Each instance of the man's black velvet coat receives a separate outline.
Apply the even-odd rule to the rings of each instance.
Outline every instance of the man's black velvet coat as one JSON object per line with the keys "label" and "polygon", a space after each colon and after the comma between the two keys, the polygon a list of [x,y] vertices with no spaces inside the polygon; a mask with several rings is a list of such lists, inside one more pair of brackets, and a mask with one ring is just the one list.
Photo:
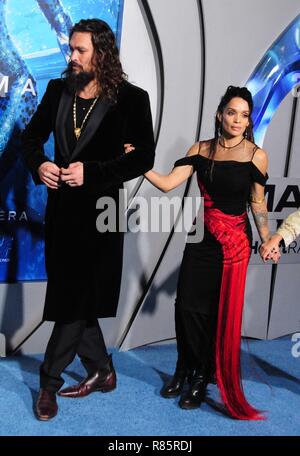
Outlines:
{"label": "man's black velvet coat", "polygon": [[[68,113],[72,112],[73,97],[66,92],[63,80],[51,80],[40,105],[23,133],[24,157],[36,184],[41,184],[37,171],[40,165],[49,159],[45,156],[43,146],[52,131],[55,139],[55,163],[60,167],[79,161],[84,163],[84,185],[79,187],[71,187],[64,185],[57,190],[48,189],[48,197],[45,221],[45,256],[48,281],[44,313],[44,319],[55,321],[74,321],[80,319],[116,316],[121,280],[123,244],[123,233],[119,232],[99,233],[96,228],[96,219],[100,212],[96,208],[96,202],[100,196],[109,196],[114,199],[118,211],[119,189],[123,187],[123,182],[141,175],[152,168],[154,160],[154,143],[152,121],[148,93],[124,80],[119,87],[117,103],[113,104],[98,100],[91,113],[76,147],[71,155],[67,143],[65,125]],[[124,143],[132,143],[135,147],[134,151],[124,155]]]}

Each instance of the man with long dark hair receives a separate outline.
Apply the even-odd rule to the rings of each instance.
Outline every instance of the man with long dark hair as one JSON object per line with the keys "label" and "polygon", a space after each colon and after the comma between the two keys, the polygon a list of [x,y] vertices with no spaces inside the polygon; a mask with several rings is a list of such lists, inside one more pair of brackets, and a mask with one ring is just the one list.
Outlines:
{"label": "man with long dark hair", "polygon": [[[36,407],[37,418],[48,421],[57,414],[56,394],[63,384],[62,373],[78,353],[88,375],[82,382],[59,392],[62,397],[83,397],[95,391],[109,392],[116,387],[116,377],[111,357],[107,353],[105,343],[97,318],[116,316],[121,280],[123,237],[120,231],[100,233],[96,228],[96,202],[100,196],[109,196],[118,204],[119,191],[124,182],[141,175],[152,168],[154,159],[154,141],[149,98],[147,92],[127,82],[124,76],[114,35],[109,26],[99,19],[82,20],[73,27],[70,34],[70,62],[61,80],[50,80],[45,94],[36,112],[23,133],[24,156],[36,184],[47,184],[48,196],[45,221],[45,256],[48,281],[43,319],[56,322],[40,370],[40,391]],[[52,131],[55,139],[55,157],[53,163],[44,153],[43,145]],[[125,143],[134,143],[136,147],[132,154],[124,154]]]}

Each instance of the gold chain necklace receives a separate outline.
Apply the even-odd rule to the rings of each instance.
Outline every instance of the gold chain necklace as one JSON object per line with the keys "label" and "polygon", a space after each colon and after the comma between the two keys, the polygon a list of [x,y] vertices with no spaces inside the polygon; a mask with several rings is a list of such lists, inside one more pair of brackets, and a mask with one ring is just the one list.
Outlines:
{"label": "gold chain necklace", "polygon": [[100,96],[96,97],[86,114],[84,118],[80,127],[77,127],[76,111],[77,103],[77,95],[75,95],[73,106],[73,115],[74,129],[74,133],[76,137],[77,140],[79,140],[83,127],[89,115],[96,103],[99,97]]}

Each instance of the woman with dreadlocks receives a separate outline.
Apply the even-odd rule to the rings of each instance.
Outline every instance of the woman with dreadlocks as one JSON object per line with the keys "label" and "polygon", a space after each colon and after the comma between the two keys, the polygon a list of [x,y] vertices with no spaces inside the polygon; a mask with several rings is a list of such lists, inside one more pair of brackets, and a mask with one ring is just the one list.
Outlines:
{"label": "woman with dreadlocks", "polygon": [[[144,175],[154,186],[167,193],[184,182],[196,171],[199,186],[204,202],[204,239],[198,243],[187,243],[185,249],[180,270],[175,307],[175,318],[178,358],[175,373],[170,382],[162,388],[161,395],[166,398],[181,396],[179,404],[182,409],[194,409],[199,407],[204,399],[207,385],[215,368],[217,383],[224,403],[230,415],[238,419],[263,419],[262,414],[248,403],[244,395],[240,375],[240,353],[241,327],[246,273],[251,251],[252,233],[246,210],[249,201],[262,243],[269,238],[268,215],[264,195],[264,188],[267,178],[267,154],[254,144],[251,115],[253,109],[252,94],[245,88],[229,86],[218,107],[215,120],[215,135],[213,139],[202,141],[192,146],[185,157],[176,162],[170,175],[164,176],[152,170]],[[183,393],[183,386],[187,380],[189,384],[188,390]],[[126,152],[133,150],[134,145],[127,146]]]}

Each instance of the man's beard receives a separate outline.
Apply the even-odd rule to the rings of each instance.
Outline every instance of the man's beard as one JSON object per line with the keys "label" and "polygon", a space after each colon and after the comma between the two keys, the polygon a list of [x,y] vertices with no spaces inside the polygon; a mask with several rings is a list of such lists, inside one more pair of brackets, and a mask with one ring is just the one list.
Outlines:
{"label": "man's beard", "polygon": [[[89,72],[81,70],[77,74],[73,69],[74,64],[70,63],[69,63],[67,68],[63,73],[68,91],[73,94],[82,91],[94,78],[95,80],[95,75],[94,71],[89,71]],[[74,65],[80,68],[82,68],[82,67],[78,65]]]}

